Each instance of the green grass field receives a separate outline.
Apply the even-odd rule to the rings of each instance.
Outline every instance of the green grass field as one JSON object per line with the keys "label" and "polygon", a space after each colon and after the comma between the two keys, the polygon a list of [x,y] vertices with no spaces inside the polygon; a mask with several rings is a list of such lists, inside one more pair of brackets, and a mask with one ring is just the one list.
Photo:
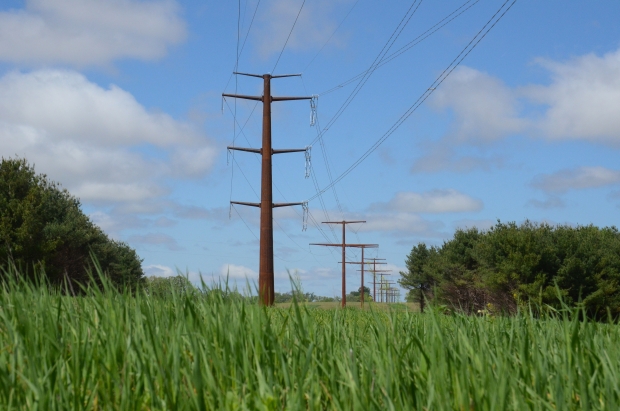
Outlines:
{"label": "green grass field", "polygon": [[407,310],[322,309],[306,305],[267,309],[245,303],[242,299],[230,300],[216,291],[206,296],[176,295],[166,298],[93,291],[85,297],[60,296],[42,289],[22,286],[0,290],[0,409],[5,410],[325,410],[525,410],[620,409],[620,332],[616,325],[579,321],[570,317],[542,320],[525,315],[509,318],[451,316],[430,312],[421,314]]}

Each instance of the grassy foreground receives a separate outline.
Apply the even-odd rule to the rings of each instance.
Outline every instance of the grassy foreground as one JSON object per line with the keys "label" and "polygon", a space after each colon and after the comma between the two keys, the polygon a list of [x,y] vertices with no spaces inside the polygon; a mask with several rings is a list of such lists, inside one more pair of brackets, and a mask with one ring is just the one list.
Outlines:
{"label": "grassy foreground", "polygon": [[75,298],[57,295],[44,289],[22,287],[0,290],[0,409],[57,410],[100,409],[135,410],[305,410],[392,410],[523,410],[620,409],[620,334],[618,326],[573,320],[538,320],[526,315],[509,318],[480,318],[400,311],[326,310],[293,305],[289,308],[263,309],[240,300],[229,300],[219,291],[204,296],[176,295],[166,298],[93,291],[88,296]]}

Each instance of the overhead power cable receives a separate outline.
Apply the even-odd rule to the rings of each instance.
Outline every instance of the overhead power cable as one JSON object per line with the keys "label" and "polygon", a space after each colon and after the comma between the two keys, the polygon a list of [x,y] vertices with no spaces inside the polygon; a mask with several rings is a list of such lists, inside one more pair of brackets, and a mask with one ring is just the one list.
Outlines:
{"label": "overhead power cable", "polygon": [[[235,68],[231,74],[224,88],[226,90],[234,74],[238,68],[238,61],[244,49],[250,32],[258,10],[261,0],[258,0],[257,4],[254,11],[251,21],[240,49],[239,49],[237,45],[237,61],[235,65]],[[247,8],[247,1],[246,6]],[[244,18],[245,20],[245,15]],[[238,29],[239,31],[239,26]]]}
{"label": "overhead power cable", "polygon": [[333,125],[349,106],[366,83],[376,69],[377,65],[385,56],[389,51],[420,6],[423,0],[414,0],[413,2],[381,50],[378,54],[368,70],[363,75],[357,85],[334,115],[328,122],[321,132],[309,145],[312,145],[321,138],[322,135]]}
{"label": "overhead power cable", "polygon": [[396,51],[383,59],[375,66],[370,67],[364,71],[349,79],[317,95],[323,96],[340,89],[352,83],[361,77],[370,70],[381,67],[390,62],[423,41],[460,16],[481,1],[479,0],[468,0],[437,23],[428,29]]}
{"label": "overhead power cable", "polygon": [[359,2],[359,0],[357,0],[349,10],[342,21],[340,23],[327,40],[319,50],[314,56],[304,69],[303,72],[307,72],[306,71],[331,40],[336,33],[347,19],[353,10],[357,5]]}
{"label": "overhead power cable", "polygon": [[272,73],[274,73],[276,68],[285,49],[291,36],[294,29],[305,4],[306,0],[303,0],[302,4],[297,15],[289,33],[282,49],[274,66],[272,70]]}
{"label": "overhead power cable", "polygon": [[[387,53],[398,38],[413,16],[422,2],[422,0],[414,0],[413,2],[386,42],[373,63],[373,65],[383,57]],[[334,187],[329,160],[321,137],[325,129],[321,130],[318,118],[315,125],[317,132],[317,136],[310,145],[317,141],[321,141],[321,150],[327,171],[327,173],[331,187]],[[330,220],[328,212],[320,192],[319,191],[319,186],[314,173],[312,173],[312,177],[317,193],[313,198],[319,197],[323,211],[327,220]],[[335,189],[333,191],[336,203],[341,214],[343,214],[342,206]],[[336,238],[336,234],[333,228],[329,227],[335,239]]]}
{"label": "overhead power cable", "polygon": [[[409,8],[397,26],[392,33],[375,59],[371,67],[383,58],[393,45],[418,9],[423,0],[414,0]],[[320,142],[321,150],[324,160],[330,184],[330,187],[334,187],[333,192],[336,203],[342,216],[343,210],[333,183],[333,179],[330,164],[322,138],[321,138],[325,130],[321,128],[317,118],[316,124],[317,136],[310,145],[311,147],[316,141]],[[346,108],[367,80],[367,76],[372,74],[369,70],[366,75],[361,81],[329,123],[333,123]],[[314,198],[319,197],[321,202],[321,206],[325,215],[326,219],[330,220],[326,207],[319,191],[319,187],[313,172],[313,181],[318,194]],[[332,233],[336,239],[336,236],[334,229],[330,227]]]}
{"label": "overhead power cable", "polygon": [[[241,15],[241,0],[238,0],[238,12],[237,31],[236,54],[236,59],[234,72],[238,72],[239,54],[240,35]],[[233,115],[234,119],[233,126],[233,146],[236,138],[236,128],[237,122],[236,118],[237,114],[237,102],[235,98],[234,107],[234,111]],[[232,201],[233,190],[234,172],[234,164],[233,164],[231,168],[230,198],[230,201]],[[235,75],[235,94],[237,93],[238,85],[238,80]],[[234,162],[234,152],[232,156]]]}
{"label": "overhead power cable", "polygon": [[419,107],[445,80],[460,64],[515,4],[518,0],[506,0],[497,11],[456,57],[436,79],[430,86],[388,130],[357,160],[339,176],[315,195],[306,201],[312,201],[339,182],[361,163],[401,126],[403,122],[415,112]]}

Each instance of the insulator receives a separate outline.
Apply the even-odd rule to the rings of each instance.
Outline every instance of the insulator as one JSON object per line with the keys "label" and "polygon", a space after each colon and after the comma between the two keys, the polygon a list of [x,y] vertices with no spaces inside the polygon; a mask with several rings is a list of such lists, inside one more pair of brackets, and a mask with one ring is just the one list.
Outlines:
{"label": "insulator", "polygon": [[306,148],[305,155],[305,161],[306,159],[305,168],[305,177],[306,179],[310,177],[311,169],[311,146],[307,146]]}
{"label": "insulator", "polygon": [[317,117],[317,113],[318,97],[319,96],[315,95],[310,99],[311,112],[310,117],[310,125],[311,127],[315,125],[316,123]]}
{"label": "insulator", "polygon": [[305,203],[302,203],[303,212],[302,223],[302,231],[306,231],[307,229],[309,214],[308,202],[303,202]]}

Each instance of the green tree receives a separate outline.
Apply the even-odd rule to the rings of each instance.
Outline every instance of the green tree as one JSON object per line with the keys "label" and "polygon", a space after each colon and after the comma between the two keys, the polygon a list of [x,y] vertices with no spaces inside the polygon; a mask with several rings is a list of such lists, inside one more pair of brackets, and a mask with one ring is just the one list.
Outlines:
{"label": "green tree", "polygon": [[43,273],[51,285],[66,286],[68,291],[74,293],[80,291],[79,284],[86,284],[92,276],[88,273],[93,269],[93,258],[112,282],[117,285],[133,287],[142,281],[143,273],[140,260],[134,250],[124,243],[112,240],[81,211],[80,202],[67,191],[54,182],[49,181],[45,175],[37,175],[32,167],[23,159],[2,159],[0,165],[0,265],[5,267],[10,264],[15,266],[24,277],[32,281],[38,273]]}
{"label": "green tree", "polygon": [[407,272],[400,272],[401,278],[397,281],[402,287],[409,290],[407,299],[420,304],[420,310],[424,312],[425,300],[429,298],[436,281],[430,273],[429,266],[429,262],[432,254],[437,254],[434,248],[428,249],[425,243],[420,243],[413,247],[410,253],[407,257],[406,262]]}
{"label": "green tree", "polygon": [[604,318],[609,311],[614,317],[620,317],[620,234],[616,227],[600,228],[591,226],[579,226],[536,224],[529,221],[519,225],[513,222],[506,224],[499,222],[487,231],[479,231],[475,229],[457,230],[453,238],[437,248],[428,248],[422,243],[413,248],[406,261],[408,272],[401,272],[400,284],[410,290],[407,298],[423,302],[425,298],[471,313],[481,309],[508,313],[515,312],[518,305],[549,306],[561,308],[564,303],[573,306],[581,303],[591,317]]}

